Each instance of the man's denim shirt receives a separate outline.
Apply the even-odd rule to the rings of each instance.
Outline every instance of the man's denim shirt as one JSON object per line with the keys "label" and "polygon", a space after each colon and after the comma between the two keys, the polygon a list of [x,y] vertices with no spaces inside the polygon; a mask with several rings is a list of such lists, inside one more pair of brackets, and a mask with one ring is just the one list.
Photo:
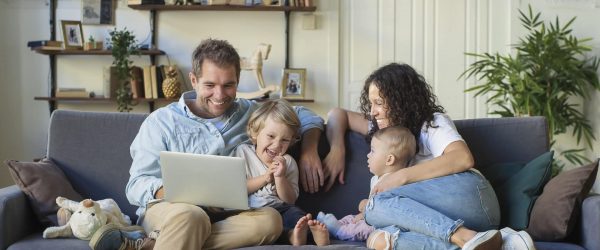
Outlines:
{"label": "man's denim shirt", "polygon": [[[142,124],[139,131],[131,145],[130,150],[133,161],[130,171],[130,178],[126,187],[126,194],[130,203],[139,207],[136,213],[142,219],[146,205],[153,197],[155,193],[162,185],[162,178],[159,162],[159,151],[171,151],[202,154],[221,155],[231,155],[236,146],[243,142],[248,141],[248,137],[246,133],[246,125],[251,115],[257,108],[259,104],[253,101],[237,98],[230,110],[225,113],[225,124],[221,133],[214,124],[193,114],[185,104],[185,100],[195,101],[197,95],[193,90],[183,94],[179,101],[157,110],[149,115]],[[311,111],[303,107],[295,106],[294,108],[300,119],[302,133],[313,128],[323,129],[323,119]]]}

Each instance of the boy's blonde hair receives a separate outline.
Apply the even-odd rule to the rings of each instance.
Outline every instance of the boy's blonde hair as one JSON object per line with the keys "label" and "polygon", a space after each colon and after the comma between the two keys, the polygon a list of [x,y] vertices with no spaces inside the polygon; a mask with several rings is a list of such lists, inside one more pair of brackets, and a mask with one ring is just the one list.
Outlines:
{"label": "boy's blonde hair", "polygon": [[388,152],[396,157],[397,159],[401,161],[403,167],[407,167],[411,159],[415,156],[416,152],[416,141],[414,136],[407,127],[397,126],[392,126],[382,129],[378,130],[373,137],[378,139],[387,143],[389,147]]}
{"label": "boy's blonde hair", "polygon": [[268,101],[262,104],[258,109],[254,111],[249,120],[247,126],[247,133],[254,144],[257,144],[255,140],[259,132],[264,128],[266,119],[270,116],[274,121],[282,123],[286,125],[295,132],[290,145],[297,141],[299,135],[299,131],[301,123],[296,113],[291,105],[286,101],[282,99],[277,99]]}

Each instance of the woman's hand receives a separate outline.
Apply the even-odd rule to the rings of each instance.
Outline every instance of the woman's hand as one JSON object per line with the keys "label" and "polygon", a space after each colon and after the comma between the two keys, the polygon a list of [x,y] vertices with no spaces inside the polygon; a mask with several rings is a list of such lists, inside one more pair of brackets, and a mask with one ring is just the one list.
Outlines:
{"label": "woman's hand", "polygon": [[325,187],[325,191],[329,191],[334,184],[336,179],[342,184],[344,184],[345,167],[344,162],[345,164],[345,152],[342,152],[342,150],[336,150],[332,148],[331,150],[323,161],[323,167],[324,177],[326,181]]}
{"label": "woman's hand", "polygon": [[380,179],[378,183],[374,186],[371,192],[372,195],[382,192],[388,191],[389,190],[403,185],[408,184],[406,173],[406,167],[405,169],[401,169],[393,173],[391,173]]}

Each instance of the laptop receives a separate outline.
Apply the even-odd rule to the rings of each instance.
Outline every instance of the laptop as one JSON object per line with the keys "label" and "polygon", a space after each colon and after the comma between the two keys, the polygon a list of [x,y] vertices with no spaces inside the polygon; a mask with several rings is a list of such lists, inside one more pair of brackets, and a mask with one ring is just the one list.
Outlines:
{"label": "laptop", "polygon": [[175,203],[179,202],[208,207],[214,207],[230,209],[248,209],[248,196],[246,182],[246,176],[245,163],[244,159],[237,157],[230,157],[187,153],[160,151],[160,160],[164,191],[164,200]]}

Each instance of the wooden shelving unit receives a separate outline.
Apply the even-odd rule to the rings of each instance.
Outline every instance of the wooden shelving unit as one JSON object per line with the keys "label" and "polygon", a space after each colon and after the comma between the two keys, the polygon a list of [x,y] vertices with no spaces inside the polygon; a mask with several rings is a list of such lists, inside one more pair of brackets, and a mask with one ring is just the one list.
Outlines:
{"label": "wooden shelving unit", "polygon": [[[95,97],[86,98],[84,97],[34,97],[34,100],[45,101],[50,101],[73,102],[113,102],[117,100],[113,98]],[[174,102],[179,100],[176,98],[137,98],[133,101],[143,102],[147,102],[147,103],[159,101],[165,101]],[[315,101],[312,99],[288,99],[284,98],[286,101],[294,103],[312,103]],[[263,99],[256,99],[257,102],[260,102],[270,100],[267,98]]]}
{"label": "wooden shelving unit", "polygon": [[[108,50],[92,50],[88,51],[80,50],[51,50],[38,48],[34,48],[33,51],[40,54],[49,55],[112,55],[112,51]],[[160,50],[140,50],[140,55],[163,55],[166,53]]]}
{"label": "wooden shelving unit", "polygon": [[[285,27],[285,68],[289,68],[289,18],[291,12],[312,12],[316,11],[316,6],[306,7],[274,6],[247,6],[225,5],[128,5],[131,9],[150,12],[151,34],[151,43],[156,46],[156,38],[157,12],[164,11],[272,11],[284,13]],[[47,101],[49,105],[49,110],[51,114],[56,108],[57,102],[89,102],[93,103],[106,102],[115,102],[115,99],[99,97],[95,98],[77,98],[55,97],[55,93],[57,88],[56,75],[56,56],[75,55],[111,55],[111,50],[95,50],[91,51],[77,50],[51,50],[39,48],[32,50],[37,53],[49,56],[51,70],[50,71],[50,96],[46,97],[34,97],[34,100],[43,101]],[[50,16],[50,40],[56,40],[56,12],[57,0],[49,0]],[[158,101],[176,101],[176,99],[156,98],[143,98],[134,100],[141,102],[148,103],[151,113],[154,109],[154,104]],[[152,50],[140,50],[140,55],[150,56],[151,64],[155,64],[155,57],[166,54],[160,50],[154,49]],[[290,102],[299,103],[310,103],[315,101],[311,99],[285,99]],[[259,102],[267,99],[260,99]]]}
{"label": "wooden shelving unit", "polygon": [[178,11],[276,11],[283,12],[287,11],[306,12],[313,12],[316,10],[316,6],[306,7],[275,6],[250,6],[228,5],[128,5],[130,8],[138,10],[143,10]]}

